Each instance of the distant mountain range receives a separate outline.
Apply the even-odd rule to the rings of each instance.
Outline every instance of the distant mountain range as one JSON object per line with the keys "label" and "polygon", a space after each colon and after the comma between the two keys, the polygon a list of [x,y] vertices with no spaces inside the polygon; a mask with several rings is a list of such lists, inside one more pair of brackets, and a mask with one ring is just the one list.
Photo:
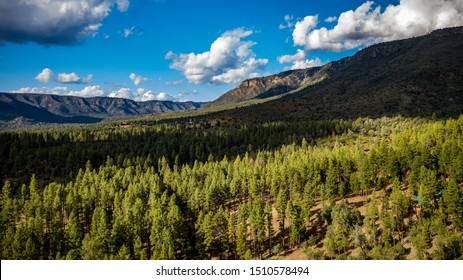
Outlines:
{"label": "distant mountain range", "polygon": [[210,104],[211,106],[287,93],[290,89],[292,94],[287,94],[280,98],[248,107],[236,106],[237,108],[212,114],[211,118],[232,119],[246,119],[254,121],[353,118],[364,116],[377,117],[395,115],[428,117],[434,114],[438,117],[458,116],[463,113],[463,26],[433,31],[427,35],[408,39],[382,43],[365,48],[353,56],[329,63],[321,67],[286,72],[276,75],[244,81],[239,87],[228,92]]}
{"label": "distant mountain range", "polygon": [[92,123],[108,117],[131,116],[196,109],[204,105],[206,103],[192,102],[152,101],[139,102],[127,99],[120,98],[100,97],[86,98],[70,96],[66,96],[39,94],[13,93],[0,93],[0,121],[13,121],[18,118],[25,119],[29,122],[58,123]]}

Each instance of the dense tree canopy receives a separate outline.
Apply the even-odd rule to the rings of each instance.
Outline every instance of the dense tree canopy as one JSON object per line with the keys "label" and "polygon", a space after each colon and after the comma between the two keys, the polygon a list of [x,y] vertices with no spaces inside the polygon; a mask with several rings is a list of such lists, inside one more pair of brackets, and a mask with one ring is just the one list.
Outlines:
{"label": "dense tree canopy", "polygon": [[[0,133],[1,172],[3,183],[1,195],[1,215],[2,259],[199,259],[217,258],[230,259],[267,258],[282,251],[300,247],[307,248],[308,257],[386,259],[417,258],[455,259],[463,258],[463,118],[440,120],[389,118],[290,123],[244,124],[237,126],[202,127],[192,124],[160,124],[151,126],[135,125],[127,127],[96,126]],[[361,199],[350,203],[352,196]]]}

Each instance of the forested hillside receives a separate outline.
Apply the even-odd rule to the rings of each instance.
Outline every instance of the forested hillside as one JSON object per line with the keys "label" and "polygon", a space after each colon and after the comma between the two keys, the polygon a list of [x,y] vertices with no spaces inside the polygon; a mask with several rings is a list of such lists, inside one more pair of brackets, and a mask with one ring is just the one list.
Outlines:
{"label": "forested hillside", "polygon": [[248,107],[240,107],[233,110],[217,112],[213,117],[227,119],[254,121],[277,121],[323,120],[330,119],[354,119],[360,117],[370,117],[374,118],[399,115],[411,117],[430,117],[434,114],[442,118],[455,116],[463,113],[463,69],[461,63],[463,59],[463,27],[459,27],[436,30],[427,35],[423,36],[373,45],[357,52],[354,56],[329,63],[323,66],[314,76],[322,75],[323,79],[318,79],[309,86],[303,86],[292,93],[271,101]]}
{"label": "forested hillside", "polygon": [[6,259],[242,259],[277,257],[296,248],[302,248],[309,259],[463,259],[463,116],[456,119],[441,120],[403,117],[287,123],[278,122],[204,127],[196,123],[144,125],[102,125],[0,133],[1,174],[3,183],[1,199],[1,258]]}

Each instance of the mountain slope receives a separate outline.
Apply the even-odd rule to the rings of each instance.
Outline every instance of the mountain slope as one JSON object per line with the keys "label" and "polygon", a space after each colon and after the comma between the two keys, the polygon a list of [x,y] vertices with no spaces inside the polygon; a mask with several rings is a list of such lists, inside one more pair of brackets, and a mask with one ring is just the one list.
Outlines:
{"label": "mountain slope", "polygon": [[96,122],[106,117],[125,116],[130,116],[196,109],[202,106],[204,103],[190,102],[154,101],[138,102],[131,100],[119,98],[98,97],[88,98],[69,96],[65,96],[38,94],[30,94],[0,93],[0,120],[9,121],[21,117],[39,122],[56,123],[81,123]]}
{"label": "mountain slope", "polygon": [[436,31],[424,36],[374,45],[358,52],[354,56],[330,63],[322,67],[319,71],[325,71],[327,75],[324,80],[309,86],[303,87],[294,93],[272,101],[245,108],[240,108],[215,114],[223,118],[238,118],[264,121],[269,120],[286,120],[352,118],[363,116],[378,117],[386,115],[423,116],[428,117],[434,113],[441,117],[454,116],[463,113],[463,27],[456,27]]}
{"label": "mountain slope", "polygon": [[266,77],[254,78],[243,81],[240,86],[227,92],[214,101],[207,105],[209,107],[223,105],[245,101],[255,98],[265,98],[283,94],[296,89],[305,84],[313,84],[324,79],[325,78],[324,71],[319,71],[322,67],[315,67],[306,69],[288,71]]}

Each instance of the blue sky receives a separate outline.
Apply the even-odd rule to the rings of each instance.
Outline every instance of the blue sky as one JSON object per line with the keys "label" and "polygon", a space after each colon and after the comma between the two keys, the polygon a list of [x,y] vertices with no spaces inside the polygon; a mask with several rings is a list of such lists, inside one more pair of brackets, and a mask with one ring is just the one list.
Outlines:
{"label": "blue sky", "polygon": [[109,96],[145,100],[151,99],[208,101],[213,100],[240,83],[243,79],[277,73],[286,70],[316,66],[351,55],[363,47],[375,43],[425,34],[437,28],[463,25],[463,0],[422,0],[370,1],[348,0],[268,0],[264,1],[224,0],[209,1],[153,0],[38,0],[33,4],[19,1],[0,1],[0,91],[47,93],[84,96]]}

